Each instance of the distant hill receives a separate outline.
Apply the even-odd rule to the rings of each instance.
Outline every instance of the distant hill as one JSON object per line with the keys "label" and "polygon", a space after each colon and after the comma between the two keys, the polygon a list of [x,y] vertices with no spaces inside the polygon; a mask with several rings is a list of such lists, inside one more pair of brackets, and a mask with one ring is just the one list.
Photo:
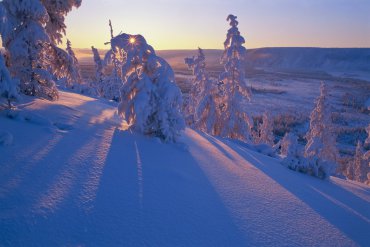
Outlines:
{"label": "distant hill", "polygon": [[[247,67],[270,69],[305,70],[340,71],[359,71],[370,72],[370,48],[289,48],[281,48],[268,48],[248,49],[247,56]],[[177,68],[185,68],[184,58],[193,56],[197,54],[197,50],[164,50],[157,51],[158,55],[163,57],[173,66]],[[220,66],[220,58],[222,54],[222,50],[211,50],[205,50],[208,67]],[[92,56],[89,49],[77,49],[77,54],[82,63],[92,63]],[[101,55],[105,54],[106,50],[101,50]]]}
{"label": "distant hill", "polygon": [[254,67],[271,68],[294,69],[306,69],[330,71],[366,71],[370,72],[370,48],[262,48],[258,49],[249,49],[247,55],[247,65]]}

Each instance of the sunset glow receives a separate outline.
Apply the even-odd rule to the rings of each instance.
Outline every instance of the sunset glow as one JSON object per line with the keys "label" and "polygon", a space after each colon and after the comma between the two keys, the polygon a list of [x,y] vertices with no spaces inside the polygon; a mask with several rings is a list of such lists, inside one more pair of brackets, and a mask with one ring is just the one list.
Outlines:
{"label": "sunset glow", "polygon": [[132,36],[129,40],[129,43],[134,44],[136,41],[137,40],[133,37]]}
{"label": "sunset glow", "polygon": [[259,1],[245,0],[232,0],[228,1],[216,0],[206,0],[202,1],[190,0],[178,0],[174,1],[164,0],[151,1],[147,0],[140,0],[128,3],[123,1],[115,0],[102,1],[98,0],[83,1],[81,7],[71,12],[67,17],[67,36],[76,48],[86,48],[92,45],[98,48],[108,48],[104,43],[110,40],[108,20],[112,20],[115,36],[121,32],[136,34],[142,34],[155,49],[193,49],[197,47],[222,49],[225,35],[228,28],[226,16],[231,13],[237,15],[240,24],[239,29],[246,39],[246,46],[250,48],[263,47],[284,47],[288,46],[301,47],[370,47],[370,18],[368,14],[370,10],[370,1],[364,0],[329,0],[325,1],[317,0],[263,0]]}

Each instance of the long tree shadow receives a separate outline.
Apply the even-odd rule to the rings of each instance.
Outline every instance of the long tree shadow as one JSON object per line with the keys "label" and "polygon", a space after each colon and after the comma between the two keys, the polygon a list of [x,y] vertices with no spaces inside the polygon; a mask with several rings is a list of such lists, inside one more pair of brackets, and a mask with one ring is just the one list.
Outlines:
{"label": "long tree shadow", "polygon": [[[46,119],[41,121],[39,115],[37,115],[38,109],[32,111],[32,115],[27,115],[30,119],[28,123],[21,119],[14,120],[16,124],[25,124],[29,125],[30,130],[34,130],[31,136],[17,137],[16,141],[18,142],[22,139],[22,145],[16,145],[12,147],[12,151],[7,159],[3,160],[5,163],[1,168],[0,172],[1,182],[1,188],[0,192],[2,213],[34,210],[36,204],[46,198],[48,193],[59,200],[53,201],[66,201],[69,197],[62,198],[62,194],[58,195],[57,191],[67,190],[64,185],[69,181],[78,184],[80,179],[85,175],[84,170],[88,169],[89,163],[94,162],[90,158],[93,154],[99,152],[95,150],[100,139],[104,139],[106,133],[104,127],[109,128],[110,124],[105,124],[105,121],[90,123],[91,116],[78,109],[83,108],[94,107],[96,103],[93,101],[89,101],[82,104],[78,105],[77,109],[70,109],[64,105],[52,104],[44,106],[40,111],[51,112],[56,112],[60,113],[53,119]],[[70,126],[62,131],[58,131],[61,126]],[[85,164],[85,167],[78,166],[78,163]],[[58,127],[53,124],[58,122]],[[70,163],[76,163],[74,167]],[[19,202],[14,205],[14,201]],[[83,130],[80,126],[84,126]]]}
{"label": "long tree shadow", "polygon": [[174,146],[159,143],[155,140],[131,133],[116,130],[113,137],[111,146],[91,217],[100,222],[98,226],[94,224],[92,230],[100,233],[90,240],[96,243],[103,243],[107,239],[115,239],[117,244],[145,246],[149,245],[164,246],[186,245],[199,246],[218,246],[222,245],[245,246],[247,241],[236,227],[218,195],[196,162],[188,152]]}
{"label": "long tree shadow", "polygon": [[[83,149],[85,147],[90,150],[85,155],[91,156],[105,142],[107,155],[100,158],[99,153],[89,161],[94,162],[94,166],[85,165],[83,169],[77,165],[72,167],[76,173],[66,175],[64,171],[69,171],[65,164],[54,170],[56,174],[41,180],[37,186],[45,186],[34,198],[42,198],[42,196],[60,196],[61,201],[56,201],[58,205],[41,204],[52,209],[40,214],[39,211],[23,212],[18,209],[11,218],[2,218],[0,226],[4,234],[0,234],[0,242],[15,245],[27,239],[28,244],[36,243],[41,246],[59,245],[114,246],[147,246],[151,245],[162,246],[188,245],[195,246],[246,246],[248,241],[237,228],[219,196],[197,163],[187,151],[172,145],[166,145],[149,138],[116,129],[110,138],[87,145],[93,141],[90,137],[76,143]],[[52,189],[65,175],[71,183],[64,194],[54,194]],[[55,157],[57,150],[67,143],[63,139],[49,155]],[[71,156],[79,154],[77,149]]]}
{"label": "long tree shadow", "polygon": [[[325,181],[302,174],[287,170],[280,165],[275,159],[263,155],[243,148],[238,145],[228,142],[228,146],[282,186],[308,205],[323,217],[339,229],[358,244],[362,246],[368,245],[368,235],[370,231],[370,203],[352,193],[329,181]],[[366,191],[370,195],[370,189]],[[268,166],[265,165],[267,160]],[[296,186],[298,184],[301,186]]]}

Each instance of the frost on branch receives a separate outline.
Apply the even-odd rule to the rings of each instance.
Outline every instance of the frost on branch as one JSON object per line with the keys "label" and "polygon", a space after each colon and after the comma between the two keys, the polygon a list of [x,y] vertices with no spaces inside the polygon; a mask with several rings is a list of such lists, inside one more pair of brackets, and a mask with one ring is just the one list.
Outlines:
{"label": "frost on branch", "polygon": [[66,30],[65,17],[72,9],[74,7],[78,8],[81,4],[82,0],[40,0],[44,6],[46,10],[50,20],[46,23],[45,29],[53,44],[60,44],[64,35],[66,34]]}
{"label": "frost on branch", "polygon": [[112,50],[123,50],[125,59],[122,69],[122,74],[124,81],[121,91],[121,101],[118,107],[119,114],[125,119],[132,129],[144,134],[158,137],[167,142],[175,142],[181,131],[185,126],[181,112],[182,98],[181,91],[175,83],[174,72],[168,63],[163,59],[157,56],[154,50],[146,41],[143,36],[139,35],[120,34],[111,40]]}

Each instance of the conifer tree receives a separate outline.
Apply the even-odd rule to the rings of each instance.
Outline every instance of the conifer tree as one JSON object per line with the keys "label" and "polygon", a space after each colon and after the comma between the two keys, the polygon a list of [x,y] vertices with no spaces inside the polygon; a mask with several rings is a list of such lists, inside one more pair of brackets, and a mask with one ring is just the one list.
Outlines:
{"label": "conifer tree", "polygon": [[293,133],[286,133],[281,142],[281,154],[283,157],[282,164],[290,169],[297,171],[303,172],[307,172],[305,161],[303,158],[302,149],[299,145],[298,142],[298,137]]}
{"label": "conifer tree", "polygon": [[6,14],[3,20],[8,28],[3,28],[2,33],[3,44],[9,55],[10,70],[13,75],[21,80],[20,89],[23,93],[30,95],[38,96],[54,100],[58,98],[58,94],[52,74],[48,70],[49,67],[47,53],[50,41],[44,27],[50,19],[45,8],[39,0],[29,0],[25,1],[17,0],[5,0],[1,3],[4,7]]}
{"label": "conifer tree", "polygon": [[10,108],[12,107],[11,102],[19,99],[18,87],[19,81],[15,79],[11,78],[10,74],[5,64],[5,60],[2,54],[0,52],[0,98],[2,98],[6,100],[9,109]]}
{"label": "conifer tree", "polygon": [[263,116],[262,117],[262,123],[259,124],[258,129],[258,134],[256,142],[259,144],[266,144],[270,146],[273,146],[274,144],[273,125],[270,115],[269,116],[268,112],[264,112]]}
{"label": "conifer tree", "polygon": [[37,96],[54,100],[58,98],[58,92],[55,84],[55,80],[66,76],[70,67],[68,54],[55,45],[61,41],[62,34],[65,30],[64,17],[70,10],[73,6],[78,7],[81,1],[65,0],[47,0],[43,1],[39,0],[5,0],[0,2],[1,26],[1,34],[4,46],[9,56],[9,68],[12,75],[20,80],[20,91],[26,94]]}
{"label": "conifer tree", "polygon": [[67,14],[71,11],[73,7],[77,8],[81,6],[82,0],[40,0],[45,8],[49,17],[49,21],[46,24],[45,29],[50,39],[52,44],[56,45],[62,43],[62,39],[66,34],[66,29],[65,18]]}
{"label": "conifer tree", "polygon": [[97,49],[93,46],[92,47],[93,57],[95,65],[95,76],[93,86],[96,90],[97,94],[101,97],[103,97],[104,96],[103,91],[103,87],[104,77],[103,68],[104,70],[103,62]]}
{"label": "conifer tree", "polygon": [[367,173],[370,172],[368,164],[364,158],[364,152],[363,145],[361,141],[358,141],[356,148],[356,150],[353,162],[354,174],[354,180],[359,182],[363,182],[363,183],[367,181]]}
{"label": "conifer tree", "polygon": [[157,56],[154,50],[146,41],[143,36],[139,35],[120,34],[111,40],[112,49],[118,48],[124,50],[126,59],[122,70],[122,74],[125,79],[124,83],[121,89],[121,101],[118,107],[119,114],[124,117],[128,124],[135,130],[146,135],[155,136],[160,138],[166,142],[174,142],[180,134],[180,132],[184,127],[184,121],[181,113],[182,97],[181,92],[175,82],[174,72],[168,63],[163,59]]}
{"label": "conifer tree", "polygon": [[206,58],[202,49],[198,47],[198,53],[197,57],[185,58],[185,62],[192,71],[194,77],[192,81],[192,84],[189,95],[189,99],[186,106],[184,111],[186,119],[188,125],[211,134],[214,134],[214,130],[219,114],[217,106],[217,98],[218,92],[216,83],[210,78],[206,70]]}
{"label": "conifer tree", "polygon": [[215,134],[225,137],[243,140],[250,140],[250,133],[251,127],[250,120],[244,108],[244,105],[246,101],[250,100],[251,93],[246,84],[245,77],[245,63],[246,49],[243,45],[245,42],[238,29],[238,24],[237,17],[233,15],[229,15],[226,20],[230,22],[231,28],[228,30],[227,37],[224,43],[225,49],[221,60],[224,65],[225,70],[220,76],[219,81],[220,81],[219,85],[221,100],[218,105],[221,112],[221,116],[217,124]]}
{"label": "conifer tree", "polygon": [[69,39],[67,39],[67,45],[66,50],[72,61],[71,62],[71,67],[68,79],[68,83],[67,86],[72,87],[74,82],[75,83],[81,84],[82,82],[82,78],[79,66],[79,63],[72,48],[71,43]]}
{"label": "conifer tree", "polygon": [[[367,180],[367,184],[369,184],[370,186],[370,148],[368,151],[364,153],[363,159],[364,159],[368,166]],[[369,145],[370,143],[370,123],[366,129],[368,136],[365,142],[365,144]]]}
{"label": "conifer tree", "polygon": [[[120,95],[119,91],[122,86],[124,77],[123,79],[124,74],[122,72],[122,68],[125,58],[124,51],[119,47],[115,46],[111,46],[111,48],[106,54],[104,59],[104,63],[106,66],[113,65],[113,69],[110,75],[106,76],[104,80],[103,87],[101,88],[102,96],[106,98],[111,100],[120,101]],[[112,40],[114,37],[114,33],[112,23],[109,19],[110,35]],[[110,42],[105,43],[109,44]]]}
{"label": "conifer tree", "polygon": [[320,90],[320,96],[317,98],[315,107],[311,113],[310,118],[310,129],[306,135],[307,143],[305,147],[305,157],[308,159],[310,172],[314,175],[319,177],[324,178],[332,174],[336,168],[336,161],[338,156],[338,152],[336,146],[336,136],[334,127],[332,123],[332,111],[328,99],[328,94],[326,85],[322,82]]}

